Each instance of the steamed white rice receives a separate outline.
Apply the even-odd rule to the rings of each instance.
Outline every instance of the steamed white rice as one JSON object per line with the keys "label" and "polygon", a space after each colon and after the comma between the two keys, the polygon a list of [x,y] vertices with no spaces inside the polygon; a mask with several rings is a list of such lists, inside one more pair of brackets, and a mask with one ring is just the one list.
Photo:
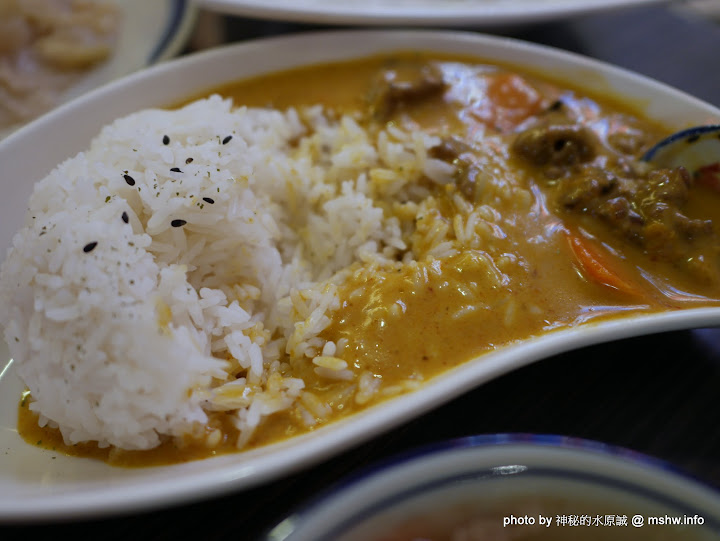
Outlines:
{"label": "steamed white rice", "polygon": [[35,186],[24,228],[18,232],[0,272],[1,320],[18,372],[33,394],[32,410],[40,414],[40,423],[59,427],[67,444],[90,440],[129,449],[146,449],[158,445],[162,435],[179,436],[192,433],[207,422],[209,411],[228,411],[240,433],[237,444],[242,447],[265,416],[297,406],[309,425],[328,413],[328,405],[315,400],[301,379],[289,375],[288,362],[309,362],[318,376],[353,383],[347,388],[364,404],[377,389],[378,381],[357,372],[337,355],[343,346],[321,338],[339,304],[337,288],[352,267],[390,265],[454,253],[456,244],[483,222],[482,216],[462,216],[452,224],[424,220],[426,231],[411,231],[398,216],[407,215],[409,224],[423,209],[422,182],[445,183],[452,179],[453,167],[425,155],[437,138],[393,127],[371,134],[350,117],[337,117],[317,108],[283,111],[232,107],[232,102],[213,96],[174,111],[146,110],[121,119],[103,129],[87,151],[68,160]]}

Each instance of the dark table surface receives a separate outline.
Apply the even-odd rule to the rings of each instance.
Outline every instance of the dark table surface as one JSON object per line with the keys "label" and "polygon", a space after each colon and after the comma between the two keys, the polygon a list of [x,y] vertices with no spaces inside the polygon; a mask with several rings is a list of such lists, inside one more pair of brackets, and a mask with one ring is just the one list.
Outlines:
{"label": "dark table surface", "polygon": [[[318,466],[253,489],[201,502],[150,512],[100,520],[18,525],[0,527],[0,540],[46,538],[121,540],[136,539],[204,539],[254,540],[301,505],[336,483],[339,478],[397,453],[442,440],[470,435],[510,432],[556,434],[591,439],[629,448],[670,462],[720,489],[720,329],[697,329],[622,340],[551,357],[505,375],[417,419],[331,459]],[[672,6],[653,6],[587,15],[570,19],[491,31],[588,55],[645,74],[720,106],[720,72],[717,65],[720,48],[720,24],[693,16]],[[322,26],[221,17],[212,37],[227,43],[264,36],[329,28]],[[197,39],[190,48],[207,46],[213,43]],[[472,31],[488,31],[484,29],[463,28]]]}

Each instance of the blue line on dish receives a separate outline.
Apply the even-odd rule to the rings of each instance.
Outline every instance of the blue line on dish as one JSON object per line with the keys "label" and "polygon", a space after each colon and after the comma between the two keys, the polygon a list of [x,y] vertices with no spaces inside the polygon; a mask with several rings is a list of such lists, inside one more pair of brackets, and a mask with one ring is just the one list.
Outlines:
{"label": "blue line on dish", "polygon": [[170,44],[182,22],[185,14],[188,8],[188,0],[173,0],[171,8],[171,13],[163,33],[159,41],[156,46],[147,58],[147,63],[152,64],[158,61],[163,55]]}
{"label": "blue line on dish", "polygon": [[[582,451],[598,454],[662,471],[687,480],[712,491],[718,490],[669,462],[629,449],[591,440],[552,434],[504,433],[490,435],[470,436],[432,444],[396,455],[347,477],[297,510],[284,522],[290,526],[299,523],[327,500],[335,495],[351,491],[365,482],[377,477],[394,468],[431,457],[465,449],[489,447],[500,445],[525,445]],[[482,467],[458,472],[455,474],[428,480],[386,496],[360,507],[352,514],[323,534],[317,541],[331,541],[381,511],[426,491],[436,490],[456,483],[484,478],[491,479],[498,476],[495,468]],[[663,506],[669,507],[675,512],[693,515],[696,511],[692,507],[676,498],[637,483],[590,472],[568,471],[548,466],[540,466],[530,463],[511,471],[514,475],[536,479],[570,480],[598,485],[643,497]],[[281,526],[270,532],[269,540],[282,541],[287,537],[292,540],[292,528],[287,531]],[[715,517],[705,517],[704,527],[714,532],[720,532],[720,521]]]}

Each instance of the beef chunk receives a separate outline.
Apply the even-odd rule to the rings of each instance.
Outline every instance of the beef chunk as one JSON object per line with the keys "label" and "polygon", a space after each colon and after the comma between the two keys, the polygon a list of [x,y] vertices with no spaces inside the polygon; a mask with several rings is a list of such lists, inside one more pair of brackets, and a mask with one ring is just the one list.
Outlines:
{"label": "beef chunk", "polygon": [[427,99],[442,96],[446,88],[441,71],[431,63],[423,63],[403,62],[382,71],[377,78],[372,90],[370,98],[370,109],[372,117],[378,120],[386,120],[399,109],[406,107]]}
{"label": "beef chunk", "polygon": [[428,150],[428,155],[433,158],[442,160],[455,165],[456,169],[454,181],[458,189],[468,200],[473,201],[479,196],[478,191],[478,184],[476,181],[477,176],[480,172],[478,166],[474,163],[472,151],[472,147],[464,141],[455,137],[449,137],[443,139],[441,143],[433,147]]}
{"label": "beef chunk", "polygon": [[623,177],[619,171],[604,170],[594,166],[587,165],[577,169],[573,174],[557,182],[554,187],[556,205],[566,211],[584,214],[598,219],[612,230],[639,245],[653,258],[672,261],[683,257],[692,239],[713,233],[711,221],[688,218],[683,209],[687,202],[692,179],[684,168],[651,170],[645,174],[631,178]]}
{"label": "beef chunk", "polygon": [[514,154],[532,165],[539,167],[553,166],[558,167],[567,167],[593,160],[596,154],[594,136],[590,130],[580,125],[572,124],[547,124],[549,125],[534,126],[520,133],[516,138],[511,148]]}

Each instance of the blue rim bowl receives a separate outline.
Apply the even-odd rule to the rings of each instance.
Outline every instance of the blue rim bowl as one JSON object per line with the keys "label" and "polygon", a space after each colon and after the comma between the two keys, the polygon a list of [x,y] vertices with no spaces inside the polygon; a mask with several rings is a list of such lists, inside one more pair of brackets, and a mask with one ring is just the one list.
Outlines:
{"label": "blue rim bowl", "polygon": [[[396,456],[347,478],[287,518],[268,533],[267,541],[373,541],[379,539],[396,539],[387,533],[405,525],[448,521],[453,516],[469,518],[454,510],[463,509],[482,514],[492,509],[493,527],[540,527],[538,508],[531,505],[532,512],[518,515],[511,501],[539,502],[541,508],[555,497],[566,500],[562,511],[549,507],[543,516],[552,518],[546,526],[571,528],[579,518],[581,525],[607,528],[608,540],[617,538],[611,528],[625,528],[625,535],[644,528],[645,539],[654,539],[648,529],[664,527],[663,535],[671,534],[668,526],[674,527],[677,535],[662,539],[720,539],[720,491],[668,463],[631,450],[593,441],[556,435],[516,434],[496,434],[470,437],[448,441]],[[587,511],[580,515],[561,514],[574,506]],[[498,502],[511,502],[503,514]],[[571,522],[562,525],[564,515]]]}

